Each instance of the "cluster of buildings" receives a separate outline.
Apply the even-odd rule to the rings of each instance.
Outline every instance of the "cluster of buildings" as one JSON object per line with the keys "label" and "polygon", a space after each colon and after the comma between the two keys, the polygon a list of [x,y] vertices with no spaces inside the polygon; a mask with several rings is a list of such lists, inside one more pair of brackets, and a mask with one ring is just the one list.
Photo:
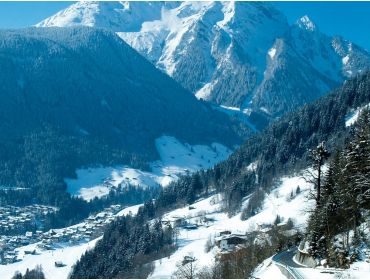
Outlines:
{"label": "cluster of buildings", "polygon": [[244,233],[246,234],[233,233],[229,230],[224,230],[219,232],[217,238],[216,236],[214,244],[219,248],[218,252],[220,256],[228,254],[239,250],[245,248],[245,244],[251,242],[256,245],[262,245],[267,244],[271,246],[272,244],[271,238],[277,231],[288,238],[293,236],[297,234],[297,230],[292,228],[285,223],[280,223],[276,225],[270,224],[257,224],[257,227],[255,231]]}
{"label": "cluster of buildings", "polygon": [[77,244],[81,242],[87,242],[98,237],[103,233],[105,226],[112,222],[117,217],[116,214],[122,209],[122,205],[114,205],[107,208],[95,215],[91,215],[81,223],[70,227],[59,229],[52,229],[46,232],[38,230],[34,231],[28,231],[24,234],[15,236],[3,235],[0,236],[0,264],[7,264],[22,260],[19,257],[19,250],[17,248],[31,244],[37,243],[34,250],[24,251],[24,254],[36,254],[38,250],[52,250],[57,243],[67,243],[71,245]]}
{"label": "cluster of buildings", "polygon": [[[43,232],[38,230],[34,233],[30,231],[26,232],[26,234],[22,235],[14,235],[16,236],[8,235],[0,235],[0,264],[6,264],[15,262],[19,260],[17,248],[31,244],[38,241],[42,236]],[[28,251],[24,253],[29,253]]]}
{"label": "cluster of buildings", "polygon": [[248,237],[246,234],[242,234],[232,233],[232,232],[228,230],[224,230],[224,231],[219,232],[217,237],[215,239],[215,244],[219,249],[220,253],[224,253],[223,254],[232,252],[239,249],[248,241]]}
{"label": "cluster of buildings", "polygon": [[37,229],[41,229],[42,227],[45,216],[57,210],[57,208],[49,206],[35,204],[23,207],[8,206],[4,207],[0,207],[0,235],[12,235],[23,234],[27,231],[34,231]]}

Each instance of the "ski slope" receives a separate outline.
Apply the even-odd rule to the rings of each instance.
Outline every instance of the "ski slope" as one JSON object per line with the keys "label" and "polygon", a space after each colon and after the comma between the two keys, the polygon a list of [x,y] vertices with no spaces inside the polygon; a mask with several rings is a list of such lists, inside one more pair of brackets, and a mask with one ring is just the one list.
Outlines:
{"label": "ski slope", "polygon": [[156,147],[160,156],[160,160],[150,163],[151,172],[144,171],[126,166],[105,167],[101,167],[82,169],[76,171],[77,179],[66,178],[65,181],[68,187],[67,189],[70,194],[79,196],[86,200],[107,195],[112,187],[116,187],[120,184],[128,184],[140,186],[155,186],[157,185],[166,186],[172,181],[177,179],[179,174],[184,174],[211,167],[217,163],[226,159],[231,154],[231,150],[219,143],[214,143],[210,146],[202,145],[190,145],[186,143],[182,143],[174,137],[168,136],[163,136],[155,140]]}

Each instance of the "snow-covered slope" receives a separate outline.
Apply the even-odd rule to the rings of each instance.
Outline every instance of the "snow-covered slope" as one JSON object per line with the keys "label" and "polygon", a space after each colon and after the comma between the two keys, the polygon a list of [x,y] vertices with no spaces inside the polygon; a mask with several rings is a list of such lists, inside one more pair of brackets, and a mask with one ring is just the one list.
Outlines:
{"label": "snow-covered slope", "polygon": [[[218,249],[214,248],[209,253],[205,252],[205,247],[206,243],[209,238],[213,239],[220,231],[227,230],[237,234],[243,234],[258,230],[259,225],[269,224],[273,224],[278,214],[281,217],[283,222],[292,219],[296,228],[299,229],[304,229],[309,213],[307,211],[311,204],[306,202],[310,186],[300,174],[293,177],[283,177],[280,181],[275,189],[266,195],[261,211],[256,215],[244,221],[240,220],[240,214],[229,218],[226,213],[222,212],[222,203],[220,195],[215,195],[197,202],[189,206],[177,209],[164,215],[161,220],[174,221],[180,218],[185,218],[189,224],[198,224],[198,228],[189,230],[183,228],[179,230],[178,243],[179,247],[177,251],[169,257],[164,258],[155,262],[155,269],[149,278],[170,278],[176,269],[176,263],[182,260],[184,256],[192,252],[197,259],[197,267],[200,268],[211,264]],[[300,186],[301,193],[295,193],[297,186]],[[247,197],[244,202],[244,206],[249,201]],[[204,222],[204,217],[208,218],[208,222]],[[290,196],[293,191],[293,197]]]}
{"label": "snow-covered slope", "polygon": [[108,3],[97,1],[82,1],[74,4],[51,17],[46,19],[35,26],[41,27],[44,26],[70,26],[83,25],[92,27],[96,26],[110,29],[114,31],[139,31],[144,21],[160,19],[161,13],[162,3],[156,2],[144,2],[140,3],[136,2],[108,2]]}
{"label": "snow-covered slope", "polygon": [[284,275],[282,273],[278,267],[279,266],[275,265],[272,261],[272,257],[271,257],[267,259],[256,268],[253,272],[253,278],[258,279],[286,279],[288,278]]}
{"label": "snow-covered slope", "polygon": [[124,166],[90,168],[77,170],[77,179],[65,179],[69,192],[74,195],[80,196],[86,200],[107,195],[112,187],[116,187],[120,184],[129,184],[143,187],[159,185],[166,186],[172,181],[177,179],[179,174],[185,174],[193,172],[200,169],[206,169],[227,158],[232,151],[221,144],[213,143],[212,146],[183,144],[174,137],[165,136],[156,139],[156,147],[161,159],[150,164],[152,171],[148,172]]}
{"label": "snow-covered slope", "polygon": [[347,115],[345,119],[345,126],[348,127],[353,125],[357,122],[358,118],[360,115],[363,109],[368,108],[370,108],[370,104],[369,104],[360,108],[354,109],[349,113]]}
{"label": "snow-covered slope", "polygon": [[[45,275],[46,279],[67,279],[72,267],[84,252],[93,248],[100,237],[89,242],[71,246],[63,244],[58,249],[43,251],[36,255],[24,255],[24,257],[21,261],[6,265],[0,265],[0,279],[11,279],[16,271],[20,271],[23,275],[27,269],[34,269],[38,265],[42,265],[43,271]],[[36,249],[37,244],[31,244],[18,249],[22,252],[26,250],[32,250]],[[59,262],[61,261],[66,265],[63,267],[56,267],[54,262]]]}
{"label": "snow-covered slope", "polygon": [[270,4],[265,2],[147,2],[136,3],[124,2],[79,2],[41,22],[36,26],[69,26],[79,24],[108,28],[118,32],[119,36],[159,68],[167,73],[198,97],[221,105],[248,108],[276,116],[318,97],[339,84],[345,79],[353,76],[370,67],[370,57],[368,52],[340,37],[330,37],[322,34],[308,16],[304,16],[290,27],[285,16]]}

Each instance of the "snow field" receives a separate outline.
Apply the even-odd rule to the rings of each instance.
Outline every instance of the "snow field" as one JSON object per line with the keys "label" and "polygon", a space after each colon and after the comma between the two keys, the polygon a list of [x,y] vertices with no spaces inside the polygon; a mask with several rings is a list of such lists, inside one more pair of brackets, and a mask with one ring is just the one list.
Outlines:
{"label": "snow field", "polygon": [[112,187],[116,187],[120,184],[128,184],[140,186],[158,186],[156,185],[166,186],[172,181],[177,179],[179,174],[184,174],[196,171],[202,169],[206,169],[225,159],[233,152],[222,144],[214,143],[210,146],[200,145],[191,145],[182,143],[173,137],[167,136],[163,136],[155,140],[155,144],[161,159],[150,164],[152,171],[148,172],[126,166],[107,167],[103,167],[80,169],[76,171],[77,179],[65,178],[67,184],[69,193],[79,196],[86,200],[107,195]]}
{"label": "snow field", "polygon": [[[24,274],[27,268],[32,269],[38,265],[42,265],[43,271],[47,279],[67,279],[72,267],[76,262],[87,250],[92,249],[101,237],[100,237],[87,243],[83,243],[73,246],[66,244],[60,244],[58,248],[54,250],[45,250],[41,251],[38,249],[38,254],[34,255],[25,255],[24,250],[31,250],[36,249],[37,243],[25,246],[18,249],[23,257],[22,261],[6,265],[0,265],[0,279],[9,279],[13,277],[16,270]],[[63,262],[67,266],[56,268],[54,263],[59,261]]]}

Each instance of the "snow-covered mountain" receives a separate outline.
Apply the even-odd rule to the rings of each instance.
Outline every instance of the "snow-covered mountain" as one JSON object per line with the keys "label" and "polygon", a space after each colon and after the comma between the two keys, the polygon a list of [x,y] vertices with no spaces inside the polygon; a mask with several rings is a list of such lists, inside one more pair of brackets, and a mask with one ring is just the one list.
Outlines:
{"label": "snow-covered mountain", "polygon": [[276,116],[293,109],[297,106],[317,98],[339,84],[345,79],[353,76],[370,67],[370,56],[367,51],[340,37],[330,37],[322,33],[308,17],[304,16],[290,27],[283,14],[268,3],[255,2],[79,2],[41,22],[36,26],[71,26],[80,24],[111,29],[160,69],[166,72],[187,89],[194,93],[197,97],[226,106],[232,106],[266,113],[271,116]]}

